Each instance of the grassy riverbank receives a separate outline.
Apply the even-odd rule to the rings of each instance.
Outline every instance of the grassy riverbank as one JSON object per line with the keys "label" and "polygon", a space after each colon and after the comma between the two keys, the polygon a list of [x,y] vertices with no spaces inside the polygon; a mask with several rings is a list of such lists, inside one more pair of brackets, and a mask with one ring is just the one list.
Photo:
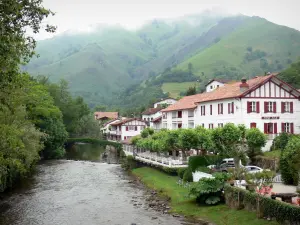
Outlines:
{"label": "grassy riverbank", "polygon": [[172,209],[172,212],[204,219],[217,224],[218,225],[228,225],[226,224],[235,225],[279,225],[275,222],[271,222],[261,219],[257,219],[255,213],[248,212],[243,210],[234,210],[229,208],[225,205],[211,206],[198,206],[193,199],[187,197],[188,193],[188,189],[177,185],[178,177],[168,175],[162,172],[152,168],[146,167],[142,167],[144,168],[139,168],[132,171],[134,175],[138,176],[147,186],[160,192],[164,195],[171,197],[170,205]]}

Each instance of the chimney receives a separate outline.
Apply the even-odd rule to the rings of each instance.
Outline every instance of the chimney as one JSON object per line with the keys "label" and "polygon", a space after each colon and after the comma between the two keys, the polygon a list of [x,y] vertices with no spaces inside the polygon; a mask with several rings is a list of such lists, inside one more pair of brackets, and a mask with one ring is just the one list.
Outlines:
{"label": "chimney", "polygon": [[247,79],[246,78],[242,78],[241,81],[240,87],[240,91],[243,92],[247,91],[249,88],[249,84],[247,83]]}

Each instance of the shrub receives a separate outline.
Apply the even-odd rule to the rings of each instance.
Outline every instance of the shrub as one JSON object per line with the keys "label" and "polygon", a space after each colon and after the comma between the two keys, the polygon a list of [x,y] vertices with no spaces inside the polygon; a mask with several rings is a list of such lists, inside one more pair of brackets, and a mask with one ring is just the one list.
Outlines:
{"label": "shrub", "polygon": [[272,152],[274,150],[284,150],[286,148],[286,144],[287,145],[289,140],[292,135],[287,133],[282,133],[274,139],[271,147]]}
{"label": "shrub", "polygon": [[297,164],[298,163],[294,160],[299,160],[298,157],[294,157],[298,154],[299,154],[300,148],[300,137],[296,136],[292,136],[289,140],[283,153],[281,156],[280,161],[280,172],[281,170],[282,180],[283,180],[285,184],[290,184],[297,185],[299,180],[299,176],[298,172],[299,168],[296,168]]}
{"label": "shrub", "polygon": [[188,182],[193,182],[193,178],[192,171],[190,168],[187,168],[184,172],[183,177],[183,181]]}
{"label": "shrub", "polygon": [[182,179],[183,179],[184,174],[187,169],[188,168],[179,168],[177,171],[178,176]]}
{"label": "shrub", "polygon": [[212,164],[220,164],[218,163],[222,160],[221,159],[219,156],[215,155],[207,155],[203,156],[195,156],[189,157],[188,167],[194,172],[198,167],[205,167]]}
{"label": "shrub", "polygon": [[227,184],[224,189],[226,204],[230,207],[240,209],[244,208],[249,211],[253,211],[258,213],[258,217],[263,217],[274,218],[282,224],[285,221],[289,221],[289,224],[293,224],[298,225],[300,220],[300,207],[295,206],[263,196],[256,193],[252,193],[246,190],[241,189],[236,187],[232,187]]}
{"label": "shrub", "polygon": [[194,171],[198,171],[206,173],[211,173],[211,170],[207,167],[199,166],[201,167],[199,167]]}
{"label": "shrub", "polygon": [[124,158],[123,159],[121,163],[121,167],[125,170],[128,170],[129,171],[137,167],[137,160],[136,162],[133,156],[128,156]]}
{"label": "shrub", "polygon": [[173,176],[176,176],[177,174],[178,169],[176,168],[162,167],[162,170],[166,173]]}
{"label": "shrub", "polygon": [[222,195],[222,191],[224,187],[226,181],[228,180],[229,176],[228,174],[220,173],[216,173],[213,178],[203,178],[196,183],[192,184],[190,188],[189,195],[195,197],[196,197],[196,201],[200,204],[203,204],[214,205],[218,203],[223,199]]}

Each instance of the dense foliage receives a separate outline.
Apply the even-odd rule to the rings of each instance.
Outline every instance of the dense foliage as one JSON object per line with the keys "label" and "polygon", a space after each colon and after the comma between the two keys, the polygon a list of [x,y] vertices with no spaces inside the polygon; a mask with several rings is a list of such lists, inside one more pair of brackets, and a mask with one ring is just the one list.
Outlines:
{"label": "dense foliage", "polygon": [[300,137],[298,136],[292,136],[289,140],[284,151],[281,156],[280,161],[280,168],[282,179],[285,184],[289,184],[298,185],[300,176],[299,170],[300,172]]}
{"label": "dense foliage", "polygon": [[189,157],[188,166],[192,171],[196,171],[198,167],[206,167],[210,165],[216,165],[220,164],[220,163],[222,159],[220,156],[216,155],[204,155],[202,156],[193,156]]}
{"label": "dense foliage", "polygon": [[190,188],[189,195],[195,197],[196,197],[196,201],[200,204],[203,204],[214,205],[218,203],[222,200],[222,191],[226,182],[229,178],[230,175],[225,173],[215,173],[213,178],[203,178],[201,179],[197,182],[192,184]]}
{"label": "dense foliage", "polygon": [[[0,193],[6,189],[13,186],[14,182],[28,175],[41,156],[47,159],[52,158],[60,158],[64,156],[64,144],[68,136],[79,133],[84,134],[87,129],[83,129],[90,125],[84,117],[90,113],[88,108],[81,98],[72,98],[65,85],[52,84],[44,78],[34,79],[28,74],[21,72],[19,68],[21,64],[26,64],[34,54],[34,50],[36,43],[33,37],[29,36],[27,32],[30,29],[34,33],[38,33],[41,27],[42,22],[47,16],[54,14],[49,10],[45,9],[41,4],[42,0],[32,0],[22,1],[13,0],[9,1],[1,1],[0,8],[0,109]],[[53,32],[56,28],[47,24],[43,24],[43,28],[49,32]]]}
{"label": "dense foliage", "polygon": [[247,210],[251,211],[256,212],[258,217],[260,218],[264,217],[269,218],[274,218],[282,224],[288,221],[292,224],[298,225],[300,220],[300,208],[284,202],[271,199],[272,198],[262,196],[262,195],[244,190],[236,187],[232,187],[227,184],[224,189],[226,204],[232,208],[241,209],[245,208]]}

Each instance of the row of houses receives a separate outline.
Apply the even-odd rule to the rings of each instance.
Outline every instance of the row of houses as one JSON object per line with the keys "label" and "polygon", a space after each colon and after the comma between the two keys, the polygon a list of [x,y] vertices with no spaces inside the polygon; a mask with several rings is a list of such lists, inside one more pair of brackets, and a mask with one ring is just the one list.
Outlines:
{"label": "row of houses", "polygon": [[165,99],[159,102],[155,103],[153,108],[148,109],[142,113],[142,119],[132,119],[112,121],[111,128],[110,135],[116,130],[120,132],[120,140],[125,140],[140,133],[141,130],[148,126],[156,130],[164,128],[168,129],[191,128],[198,126],[202,126],[206,128],[211,129],[218,127],[223,127],[226,123],[243,124],[248,128],[257,127],[268,136],[268,142],[264,150],[268,150],[270,148],[272,141],[281,132],[300,134],[300,91],[278,78],[277,74],[267,74],[267,75],[253,78],[249,80],[243,79],[237,82],[229,82],[215,79],[209,82],[206,86],[206,92],[199,94],[184,97],[178,101],[174,99]]}

